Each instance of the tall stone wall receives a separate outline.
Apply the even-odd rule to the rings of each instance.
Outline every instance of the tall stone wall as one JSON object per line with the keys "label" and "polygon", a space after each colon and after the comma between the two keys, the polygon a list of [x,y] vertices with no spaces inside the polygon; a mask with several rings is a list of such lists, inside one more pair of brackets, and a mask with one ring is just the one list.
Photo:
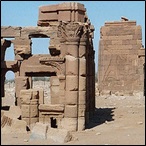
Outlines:
{"label": "tall stone wall", "polygon": [[130,21],[127,19],[122,18],[121,21],[110,22],[106,22],[104,26],[101,27],[100,32],[99,52],[98,73],[98,82],[100,95],[105,94],[127,95],[126,94],[132,95],[134,91],[143,92],[144,88],[144,66],[145,50],[142,46],[142,32],[141,27],[140,25],[136,25],[136,21]]}

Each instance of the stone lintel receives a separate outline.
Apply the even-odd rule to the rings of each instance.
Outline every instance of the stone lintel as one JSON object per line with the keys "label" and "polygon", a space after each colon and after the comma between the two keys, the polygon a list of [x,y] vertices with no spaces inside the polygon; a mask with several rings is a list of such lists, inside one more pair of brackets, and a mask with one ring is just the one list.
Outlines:
{"label": "stone lintel", "polygon": [[[57,31],[58,27],[55,26],[54,27],[50,26],[52,27],[47,26],[49,27],[44,27],[36,26],[38,27],[32,26],[30,27],[23,27],[21,31],[21,37],[24,37],[29,36],[33,38],[36,38],[34,37],[39,38],[37,37],[46,38],[50,38],[51,35],[56,31]],[[54,28],[56,27],[56,29]]]}
{"label": "stone lintel", "polygon": [[40,104],[39,107],[40,112],[41,111],[54,112],[63,112],[64,110],[64,105],[60,104],[49,105],[47,104]]}
{"label": "stone lintel", "polygon": [[41,62],[46,61],[44,62],[49,61],[62,62],[66,59],[63,57],[40,57],[39,60]]}

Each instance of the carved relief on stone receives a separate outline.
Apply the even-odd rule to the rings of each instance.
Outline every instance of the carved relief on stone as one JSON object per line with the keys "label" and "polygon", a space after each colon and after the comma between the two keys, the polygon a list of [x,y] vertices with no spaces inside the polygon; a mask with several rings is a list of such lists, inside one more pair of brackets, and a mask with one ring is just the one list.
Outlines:
{"label": "carved relief on stone", "polygon": [[59,37],[65,40],[67,40],[67,38],[76,38],[80,37],[83,33],[83,25],[81,25],[78,23],[73,23],[73,22],[66,24],[68,23],[62,22],[61,22],[58,28],[58,35],[57,33],[58,37]]}
{"label": "carved relief on stone", "polygon": [[[111,57],[110,58],[108,62],[107,61],[107,66],[108,67],[104,68],[104,73],[102,82],[103,82],[105,86],[112,86],[112,88],[117,85],[119,85],[123,86],[131,84],[138,79],[138,77],[136,73],[136,69],[135,69],[134,65],[132,65],[133,60],[134,62],[133,58],[127,55],[120,55],[118,54],[116,55],[111,54],[107,56]],[[112,65],[113,63],[114,65],[114,66]]]}
{"label": "carved relief on stone", "polygon": [[54,68],[54,69],[57,73],[57,75],[63,75],[64,77],[65,71],[64,67],[63,69],[63,64],[65,60],[63,57],[43,57],[39,58],[40,63],[43,64],[50,66],[53,68]]}

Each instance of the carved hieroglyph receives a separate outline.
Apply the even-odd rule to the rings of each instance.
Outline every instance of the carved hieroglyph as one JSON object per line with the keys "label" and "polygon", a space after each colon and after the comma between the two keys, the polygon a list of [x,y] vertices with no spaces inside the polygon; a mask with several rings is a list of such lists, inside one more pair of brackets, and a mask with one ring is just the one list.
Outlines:
{"label": "carved hieroglyph", "polygon": [[136,21],[130,21],[127,19],[122,17],[122,21],[112,22],[107,22],[106,21],[105,26],[101,27],[100,33],[101,33],[100,37],[99,48],[99,54],[98,71],[99,91],[101,95],[105,93],[104,92],[108,90],[110,94],[119,94],[117,93],[124,95],[128,94],[132,95],[134,91],[143,92],[144,88],[144,72],[142,73],[144,61],[140,64],[141,57],[143,57],[142,58],[146,56],[144,54],[140,57],[140,56],[138,52],[142,51],[141,52],[140,54],[144,53],[144,51],[145,50],[142,46],[142,40],[141,27],[136,25]]}

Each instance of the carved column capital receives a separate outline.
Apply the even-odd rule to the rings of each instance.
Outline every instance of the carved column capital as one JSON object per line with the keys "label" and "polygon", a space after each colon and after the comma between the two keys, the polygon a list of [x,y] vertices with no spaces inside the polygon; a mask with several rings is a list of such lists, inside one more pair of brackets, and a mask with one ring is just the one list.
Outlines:
{"label": "carved column capital", "polygon": [[58,38],[59,36],[61,40],[68,41],[70,42],[71,40],[71,42],[78,41],[83,33],[83,25],[79,24],[80,23],[71,22],[69,23],[61,22],[58,28]]}

